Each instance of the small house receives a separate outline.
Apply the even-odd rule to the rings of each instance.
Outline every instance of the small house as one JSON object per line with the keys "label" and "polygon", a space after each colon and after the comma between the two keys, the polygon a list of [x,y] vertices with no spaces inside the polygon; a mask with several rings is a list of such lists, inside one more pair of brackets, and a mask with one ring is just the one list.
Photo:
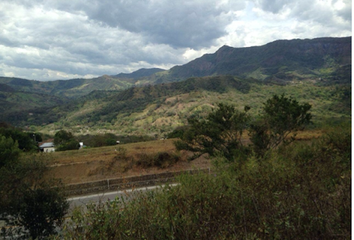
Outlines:
{"label": "small house", "polygon": [[40,150],[40,151],[45,152],[55,152],[55,150],[54,143],[52,142],[46,142],[48,143],[44,143],[39,146]]}

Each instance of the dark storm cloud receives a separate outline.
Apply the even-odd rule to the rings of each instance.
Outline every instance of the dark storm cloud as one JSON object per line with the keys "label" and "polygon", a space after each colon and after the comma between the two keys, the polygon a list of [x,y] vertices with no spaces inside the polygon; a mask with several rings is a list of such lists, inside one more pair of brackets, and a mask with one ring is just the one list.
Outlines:
{"label": "dark storm cloud", "polygon": [[104,0],[102,1],[90,1],[90,5],[83,1],[81,5],[77,3],[78,2],[58,4],[58,8],[67,11],[83,11],[90,19],[101,22],[113,28],[118,27],[127,31],[142,34],[149,41],[160,44],[168,44],[175,48],[184,47],[188,47],[197,49],[208,46],[220,37],[226,34],[224,28],[231,20],[228,14],[230,10],[239,10],[244,8],[244,1],[236,1],[232,4],[227,3],[223,4],[218,1],[192,1],[172,1],[168,0],[158,1],[146,0],[124,1],[116,1]]}

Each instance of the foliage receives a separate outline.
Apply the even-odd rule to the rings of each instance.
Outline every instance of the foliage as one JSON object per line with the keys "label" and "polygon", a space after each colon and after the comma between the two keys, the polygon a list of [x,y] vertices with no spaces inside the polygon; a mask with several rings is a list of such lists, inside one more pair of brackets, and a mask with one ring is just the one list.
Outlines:
{"label": "foliage", "polygon": [[7,138],[5,136],[1,136],[0,134],[0,169],[5,166],[11,164],[12,161],[17,161],[18,157],[20,153],[20,149],[18,147],[18,143],[14,141],[13,140],[11,137]]}
{"label": "foliage", "polygon": [[79,143],[75,138],[72,133],[64,130],[59,130],[54,136],[54,142],[57,151],[62,151],[79,149]]}
{"label": "foliage", "polygon": [[351,199],[350,140],[350,131],[337,129],[337,131],[329,134],[322,138],[309,143],[295,142],[272,151],[266,158],[259,159],[251,155],[245,162],[222,163],[210,174],[186,175],[179,177],[177,186],[165,186],[159,191],[128,194],[129,202],[123,197],[110,202],[89,205],[85,211],[75,210],[63,236],[68,239],[348,239],[351,235]]}
{"label": "foliage", "polygon": [[53,188],[52,186],[48,185],[43,185],[34,189],[27,189],[22,200],[19,211],[19,223],[27,229],[32,239],[36,239],[39,237],[44,237],[56,233],[55,226],[60,226],[63,222],[65,216],[69,207],[69,203],[67,202],[65,197],[62,192],[58,187]]}
{"label": "foliage", "polygon": [[177,141],[175,145],[178,150],[184,149],[199,153],[207,153],[211,156],[221,155],[231,161],[236,157],[241,158],[245,157],[249,149],[243,146],[241,139],[244,130],[249,130],[250,139],[253,145],[251,146],[257,155],[261,156],[267,151],[276,147],[282,143],[290,143],[294,138],[296,131],[300,130],[307,124],[309,124],[312,116],[308,112],[312,106],[307,103],[300,104],[294,99],[285,97],[283,93],[281,96],[275,95],[266,101],[263,106],[262,111],[257,121],[250,124],[250,117],[247,113],[251,107],[246,106],[244,112],[236,111],[234,106],[222,104],[218,104],[218,109],[209,114],[205,120],[191,119],[188,120],[189,125],[181,137],[181,140]]}
{"label": "foliage", "polygon": [[128,143],[139,142],[149,141],[154,139],[153,137],[144,135],[137,136],[133,135],[117,135],[110,133],[107,133],[103,134],[97,134],[93,135],[93,134],[80,135],[76,137],[87,146],[92,147],[112,146],[117,144],[117,141],[124,144]]}
{"label": "foliage", "polygon": [[167,152],[159,152],[155,154],[151,154],[143,153],[138,155],[138,160],[135,161],[135,164],[144,168],[152,167],[165,168],[166,168],[171,166],[180,160],[180,156],[177,154],[175,154]]}
{"label": "foliage", "polygon": [[80,146],[78,141],[74,139],[72,139],[62,144],[57,147],[56,146],[56,151],[60,151],[75,150],[79,149]]}
{"label": "foliage", "polygon": [[241,139],[243,131],[246,129],[249,118],[247,113],[248,109],[246,107],[244,112],[237,111],[234,106],[221,103],[219,103],[218,108],[209,114],[205,119],[200,120],[193,118],[188,120],[189,126],[181,138],[182,142],[177,141],[176,146],[178,150],[184,149],[199,153],[200,154],[207,153],[212,156],[221,155],[230,160],[233,159],[238,150],[244,150]]}
{"label": "foliage", "polygon": [[54,144],[56,145],[60,145],[70,140],[74,139],[74,137],[72,133],[64,130],[61,130],[57,132],[54,137]]}
{"label": "foliage", "polygon": [[167,138],[182,138],[184,133],[187,129],[187,127],[185,126],[180,126],[176,128],[171,132],[167,135]]}
{"label": "foliage", "polygon": [[258,121],[250,125],[249,135],[254,147],[256,154],[263,155],[268,150],[276,147],[282,143],[288,143],[294,140],[294,138],[296,131],[303,129],[304,126],[310,123],[312,116],[307,112],[311,109],[311,105],[307,103],[300,104],[294,99],[285,97],[283,93],[281,96],[275,95],[264,103],[261,114]]}
{"label": "foliage", "polygon": [[[318,77],[314,78],[306,76],[300,80],[291,77],[280,85],[276,83],[262,82],[250,79],[242,79],[232,76],[195,77],[179,82],[157,85],[149,85],[142,87],[137,87],[124,91],[96,91],[86,96],[52,108],[36,108],[30,111],[24,111],[2,115],[3,119],[22,127],[30,125],[34,129],[49,133],[53,129],[63,129],[78,134],[94,134],[101,133],[103,129],[121,135],[152,135],[157,134],[162,136],[160,130],[167,134],[177,127],[186,125],[188,117],[208,112],[200,108],[210,108],[216,102],[222,102],[234,104],[239,109],[246,105],[251,106],[250,115],[255,116],[265,100],[275,94],[279,95],[283,94],[293,97],[299,101],[311,103],[312,107],[313,120],[317,122],[338,119],[351,118],[350,102],[348,96],[345,100],[338,96],[339,92],[335,90],[338,85],[321,85]],[[345,88],[350,89],[350,83]]]}
{"label": "foliage", "polygon": [[20,150],[16,142],[11,139],[0,135],[0,157],[1,161],[0,170],[0,217],[6,221],[7,226],[2,228],[2,235],[7,238],[13,235],[18,236],[26,235],[28,230],[33,239],[47,235],[54,232],[55,224],[60,224],[65,214],[68,207],[65,199],[62,195],[59,188],[54,188],[43,180],[43,175],[46,169],[43,159],[37,159],[32,156],[25,160],[19,157]]}
{"label": "foliage", "polygon": [[0,135],[2,135],[6,137],[7,138],[12,138],[13,140],[18,142],[18,148],[24,151],[33,151],[38,150],[37,141],[41,141],[41,135],[38,133],[27,133],[18,128],[15,128],[10,125],[3,123],[0,127]]}

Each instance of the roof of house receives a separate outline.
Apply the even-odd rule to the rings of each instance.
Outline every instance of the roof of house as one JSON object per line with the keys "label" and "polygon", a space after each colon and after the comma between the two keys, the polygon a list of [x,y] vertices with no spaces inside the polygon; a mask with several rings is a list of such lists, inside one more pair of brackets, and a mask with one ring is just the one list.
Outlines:
{"label": "roof of house", "polygon": [[43,148],[54,147],[54,143],[52,142],[46,142],[48,143],[44,143],[38,147]]}

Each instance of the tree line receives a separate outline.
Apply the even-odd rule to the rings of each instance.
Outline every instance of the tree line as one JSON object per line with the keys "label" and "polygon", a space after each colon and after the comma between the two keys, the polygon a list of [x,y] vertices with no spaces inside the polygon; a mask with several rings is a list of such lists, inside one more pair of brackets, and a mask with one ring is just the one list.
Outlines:
{"label": "tree line", "polygon": [[[213,157],[218,156],[224,157],[230,161],[234,161],[236,158],[245,157],[250,153],[253,152],[260,157],[264,156],[268,151],[277,147],[281,144],[287,144],[293,141],[297,131],[302,129],[307,125],[311,123],[312,116],[309,112],[311,105],[307,103],[300,104],[297,100],[283,95],[274,95],[264,103],[259,115],[253,118],[248,113],[251,107],[245,106],[243,111],[239,111],[232,105],[221,103],[204,119],[188,118],[188,125],[177,129],[168,136],[171,137],[178,137],[181,139],[175,142],[176,148],[180,150],[187,150],[195,152],[196,156],[206,153]],[[245,143],[244,132],[248,132],[249,137],[251,144]]]}

